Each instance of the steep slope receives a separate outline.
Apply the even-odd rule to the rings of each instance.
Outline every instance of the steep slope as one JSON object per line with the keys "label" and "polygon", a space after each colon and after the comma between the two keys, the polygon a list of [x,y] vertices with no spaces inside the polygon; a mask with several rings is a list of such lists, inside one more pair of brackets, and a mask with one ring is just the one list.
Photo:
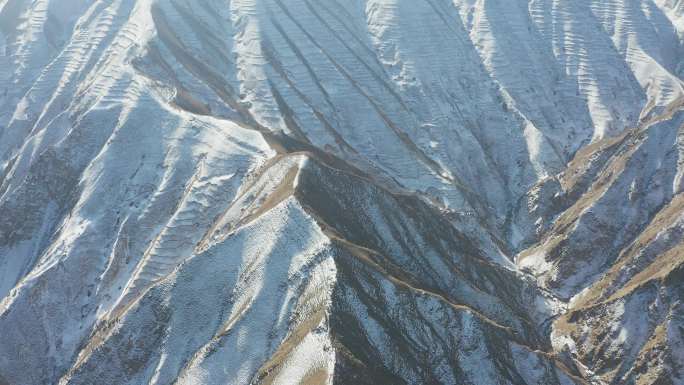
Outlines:
{"label": "steep slope", "polygon": [[538,276],[541,283],[563,298],[569,299],[567,313],[554,320],[552,336],[557,351],[569,351],[607,383],[616,384],[625,383],[648,384],[655,383],[678,384],[684,379],[680,363],[683,343],[680,302],[683,294],[681,267],[684,262],[681,246],[684,241],[681,225],[682,208],[681,157],[684,108],[676,102],[668,113],[621,137],[588,148],[579,154],[565,173],[545,183],[546,194],[553,197],[554,205],[537,214],[546,224],[539,244],[518,255],[518,264]]}
{"label": "steep slope", "polygon": [[633,383],[642,384],[661,383],[680,383],[684,378],[681,365],[684,342],[681,300],[683,294],[682,241],[682,197],[680,193],[654,217],[652,222],[632,245],[620,254],[620,258],[610,269],[603,279],[591,286],[574,301],[571,312],[555,322],[555,334],[560,341],[569,336],[575,341],[578,356],[611,383]]}
{"label": "steep slope", "polygon": [[0,0],[0,384],[73,383],[408,383],[582,384],[587,383],[681,384],[681,224],[684,46],[683,3],[677,0],[505,1],[475,0]]}
{"label": "steep slope", "polygon": [[[461,383],[506,379],[513,383],[573,383],[573,373],[550,353],[550,342],[538,333],[535,322],[528,314],[547,317],[525,308],[526,304],[546,300],[535,287],[483,258],[466,238],[432,213],[431,208],[414,196],[395,196],[349,171],[334,169],[305,153],[282,157],[263,171],[238,202],[240,210],[230,209],[216,223],[211,234],[192,257],[134,301],[123,313],[113,312],[95,328],[89,343],[80,351],[74,367],[62,378],[62,383],[91,383],[101,378],[114,383],[170,383],[178,376],[177,383],[319,383],[326,379],[388,383]],[[234,229],[234,219],[244,223]],[[355,194],[339,194],[347,188]]]}
{"label": "steep slope", "polygon": [[567,170],[556,178],[545,182],[544,193],[554,197],[556,208],[540,215],[541,220],[553,218],[539,244],[521,253],[518,258],[518,263],[544,276],[543,280],[556,289],[557,293],[566,298],[571,297],[596,279],[618,258],[619,253],[637,238],[656,214],[682,191],[682,129],[684,125],[684,109],[677,105],[668,117],[643,124],[642,128],[631,131],[620,137],[596,144],[579,153]]}

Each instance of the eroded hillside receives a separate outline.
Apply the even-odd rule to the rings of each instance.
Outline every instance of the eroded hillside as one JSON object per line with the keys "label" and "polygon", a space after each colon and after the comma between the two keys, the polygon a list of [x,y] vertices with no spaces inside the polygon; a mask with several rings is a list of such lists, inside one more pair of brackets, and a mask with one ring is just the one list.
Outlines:
{"label": "eroded hillside", "polygon": [[683,255],[684,87],[684,2],[676,0],[197,0],[0,0],[0,384],[545,384],[684,384]]}

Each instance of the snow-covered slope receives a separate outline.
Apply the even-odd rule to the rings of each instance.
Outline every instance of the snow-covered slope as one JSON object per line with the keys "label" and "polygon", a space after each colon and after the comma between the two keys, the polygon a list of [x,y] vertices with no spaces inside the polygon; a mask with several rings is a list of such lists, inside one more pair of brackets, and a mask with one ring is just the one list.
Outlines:
{"label": "snow-covered slope", "polygon": [[[323,383],[503,383],[508,384],[683,383],[681,319],[681,201],[683,184],[684,2],[677,0],[0,0],[0,384],[84,383],[172,384]],[[655,303],[646,319],[637,309]]]}

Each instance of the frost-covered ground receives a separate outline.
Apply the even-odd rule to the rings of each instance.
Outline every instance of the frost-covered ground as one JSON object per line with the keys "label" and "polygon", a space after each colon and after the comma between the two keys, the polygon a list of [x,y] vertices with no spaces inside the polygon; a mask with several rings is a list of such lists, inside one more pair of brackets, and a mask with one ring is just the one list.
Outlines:
{"label": "frost-covered ground", "polygon": [[684,161],[684,1],[669,0],[0,0],[0,384],[179,384],[318,383],[684,384],[682,204]]}

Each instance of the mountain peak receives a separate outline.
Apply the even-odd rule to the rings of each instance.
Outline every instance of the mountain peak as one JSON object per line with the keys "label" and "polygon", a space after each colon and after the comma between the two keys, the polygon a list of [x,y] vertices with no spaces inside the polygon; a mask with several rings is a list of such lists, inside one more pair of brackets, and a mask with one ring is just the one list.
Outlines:
{"label": "mountain peak", "polygon": [[681,309],[682,181],[684,173],[684,2],[680,0],[494,1],[454,0],[0,0],[0,331],[0,384],[348,384],[684,384]]}

